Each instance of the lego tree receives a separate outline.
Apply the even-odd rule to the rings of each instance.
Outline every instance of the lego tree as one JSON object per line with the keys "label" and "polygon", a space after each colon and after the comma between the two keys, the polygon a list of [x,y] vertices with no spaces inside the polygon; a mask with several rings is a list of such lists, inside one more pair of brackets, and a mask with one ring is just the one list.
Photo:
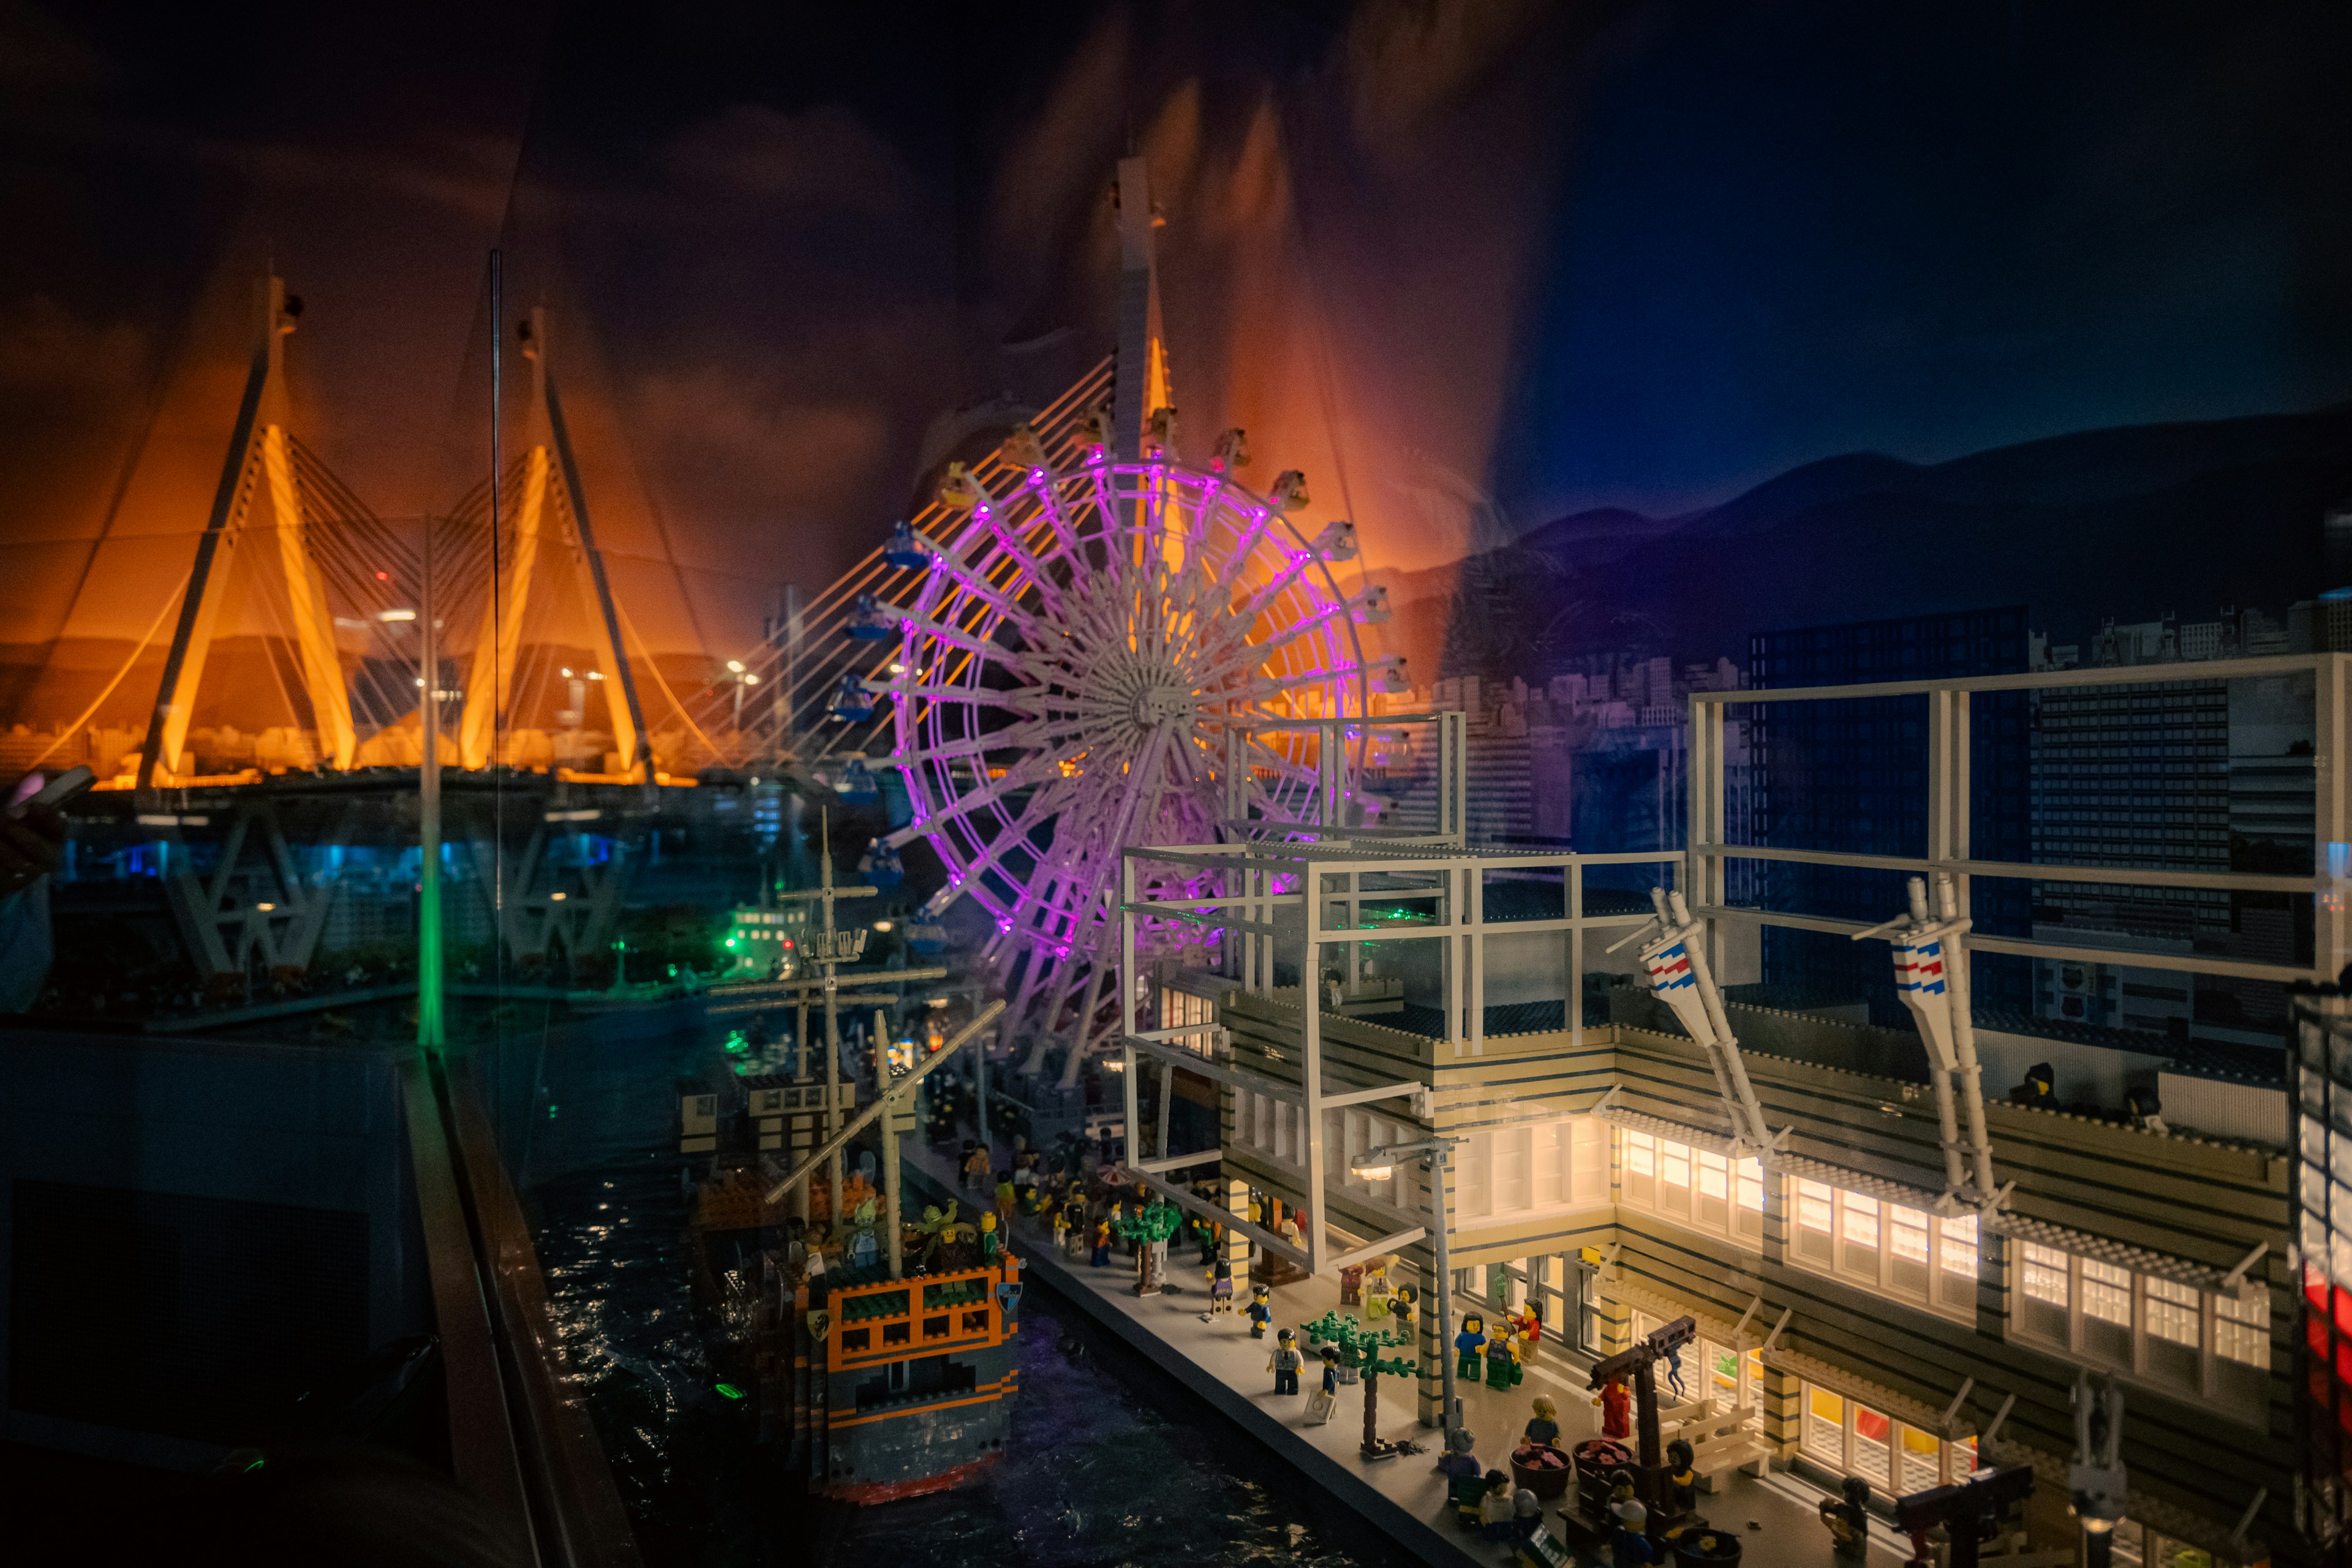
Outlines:
{"label": "lego tree", "polygon": [[1135,1292],[1139,1296],[1158,1294],[1163,1286],[1166,1243],[1178,1230],[1181,1216],[1176,1205],[1158,1197],[1136,1209],[1115,1214],[1109,1222],[1114,1234],[1138,1247],[1138,1280]]}
{"label": "lego tree", "polygon": [[1309,1343],[1329,1343],[1339,1350],[1341,1366],[1360,1372],[1364,1390],[1362,1454],[1365,1458],[1388,1458],[1397,1451],[1396,1445],[1383,1441],[1377,1435],[1377,1377],[1383,1373],[1394,1376],[1417,1375],[1416,1363],[1402,1358],[1383,1355],[1382,1352],[1412,1343],[1409,1336],[1389,1328],[1373,1329],[1351,1314],[1343,1314],[1334,1310],[1303,1328]]}

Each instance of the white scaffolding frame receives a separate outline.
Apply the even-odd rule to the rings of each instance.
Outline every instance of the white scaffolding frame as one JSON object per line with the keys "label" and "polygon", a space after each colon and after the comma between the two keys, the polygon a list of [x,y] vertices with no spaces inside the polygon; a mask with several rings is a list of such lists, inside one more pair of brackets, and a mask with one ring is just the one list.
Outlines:
{"label": "white scaffolding frame", "polygon": [[[1300,1109],[1307,1210],[1301,1247],[1205,1205],[1162,1175],[1218,1157],[1220,1150],[1143,1159],[1137,1141],[1126,1170],[1171,1200],[1226,1224],[1311,1272],[1328,1273],[1421,1239],[1427,1230],[1397,1211],[1398,1232],[1341,1253],[1331,1250],[1326,1213],[1336,1176],[1324,1133],[1324,1111],[1410,1097],[1418,1121],[1430,1121],[1429,1086],[1415,1079],[1328,1090],[1323,1063],[1323,948],[1348,948],[1349,984],[1358,978],[1362,942],[1438,941],[1446,1001],[1444,1034],[1432,1044],[1434,1063],[1485,1055],[1486,946],[1490,939],[1555,935],[1565,943],[1569,974],[1564,1023],[1575,1047],[1583,1042],[1581,996],[1587,932],[1637,928],[1652,919],[1647,910],[1588,915],[1584,909],[1584,870],[1592,866],[1679,864],[1680,851],[1587,855],[1558,850],[1467,850],[1456,845],[1354,840],[1342,831],[1334,837],[1276,842],[1137,847],[1122,851],[1121,973],[1136,973],[1139,923],[1155,920],[1181,921],[1240,936],[1244,952],[1235,987],[1253,995],[1274,994],[1276,943],[1297,950],[1300,967],[1299,1083],[1275,1079],[1235,1064],[1217,1026],[1139,1031],[1135,986],[1122,988],[1122,1052],[1128,1126],[1140,1127],[1139,1057],[1160,1064],[1164,1104],[1171,1072],[1183,1069]],[[1559,872],[1563,912],[1557,918],[1488,921],[1483,893],[1489,874]],[[1199,899],[1139,899],[1139,864],[1179,865],[1213,873],[1234,892]],[[1431,923],[1364,927],[1360,906],[1373,899],[1433,903]],[[1199,1053],[1173,1042],[1180,1037],[1206,1036],[1209,1048]],[[1276,910],[1300,910],[1295,928],[1277,922]],[[1385,1206],[1341,1188],[1353,1205]],[[1366,889],[1365,879],[1405,883]]]}
{"label": "white scaffolding frame", "polygon": [[[1847,935],[1868,929],[1865,922],[1727,905],[1728,862],[1738,859],[1857,867],[1951,879],[1958,918],[1968,918],[1972,877],[2163,888],[2283,892],[2315,896],[2314,962],[2307,967],[2187,954],[2067,944],[1972,931],[1951,943],[1956,950],[2285,983],[2334,980],[2352,957],[2352,788],[2347,786],[2344,757],[2352,654],[2316,653],[1852,685],[1692,692],[1687,879],[1694,912],[1707,920],[1719,957],[1722,919]],[[2019,863],[1979,860],[1970,854],[1971,698],[1975,693],[2137,685],[2187,685],[2305,673],[2315,676],[2315,862],[2312,876],[2184,871],[2054,862]],[[1771,848],[1727,842],[1724,726],[1727,706],[1926,695],[1928,705],[1928,854],[1922,858]]]}

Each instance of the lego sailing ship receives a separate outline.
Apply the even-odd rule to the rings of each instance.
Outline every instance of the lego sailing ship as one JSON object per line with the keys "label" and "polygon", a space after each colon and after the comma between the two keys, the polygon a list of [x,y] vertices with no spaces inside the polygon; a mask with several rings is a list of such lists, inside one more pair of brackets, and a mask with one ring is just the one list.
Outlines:
{"label": "lego sailing ship", "polygon": [[[782,1445],[815,1493],[863,1504],[945,1490],[975,1478],[1002,1453],[1018,1384],[1020,1261],[951,1216],[925,1215],[911,1268],[899,1195],[898,1139],[915,1131],[914,1090],[919,1079],[982,1032],[1003,1005],[984,1009],[938,1051],[895,1069],[877,1013],[871,1095],[861,1112],[857,1083],[842,1076],[840,1008],[898,998],[846,992],[944,976],[945,970],[839,971],[863,955],[865,931],[836,929],[834,902],[876,889],[834,887],[827,853],[817,889],[802,895],[822,906],[821,927],[805,932],[803,958],[820,973],[803,979],[717,986],[709,995],[710,1016],[791,1005],[800,1013],[794,1072],[759,1072],[739,1036],[731,1043],[745,1059],[678,1085],[680,1153],[709,1157],[686,1233],[698,1294],[714,1312],[719,1393],[754,1405],[761,1440]],[[877,1182],[844,1167],[849,1140],[878,1122],[881,1145]],[[821,1013],[822,1069],[810,1065],[812,1012]]]}

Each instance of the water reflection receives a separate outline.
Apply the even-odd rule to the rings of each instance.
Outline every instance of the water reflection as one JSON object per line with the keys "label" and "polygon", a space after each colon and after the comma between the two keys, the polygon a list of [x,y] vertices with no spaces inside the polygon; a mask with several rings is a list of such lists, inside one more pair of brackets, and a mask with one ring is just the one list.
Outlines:
{"label": "water reflection", "polygon": [[1033,1284],[1023,1306],[1020,1396],[1002,1462],[983,1482],[954,1492],[866,1509],[804,1499],[775,1450],[757,1445],[755,1414],[719,1392],[681,1244],[689,1204],[670,1144],[669,1082],[709,1048],[690,1038],[619,1042],[572,1038],[531,1050],[540,1112],[509,1122],[530,1131],[528,1187],[563,1367],[581,1385],[649,1564],[922,1563],[924,1568],[1286,1563],[1342,1568],[1394,1555],[1381,1542],[1118,1342]]}

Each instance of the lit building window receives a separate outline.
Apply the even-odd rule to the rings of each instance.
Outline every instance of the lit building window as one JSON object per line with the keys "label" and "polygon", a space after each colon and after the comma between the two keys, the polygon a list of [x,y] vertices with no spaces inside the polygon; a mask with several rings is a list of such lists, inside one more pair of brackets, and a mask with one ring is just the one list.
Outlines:
{"label": "lit building window", "polygon": [[1655,1207],[1656,1140],[1647,1133],[1629,1131],[1623,1135],[1624,1190],[1625,1201],[1643,1207]]}
{"label": "lit building window", "polygon": [[1841,1475],[1860,1475],[1882,1494],[1904,1495],[1965,1479],[1976,1468],[1974,1440],[1947,1441],[1856,1400],[1846,1398],[1815,1384],[1803,1384],[1800,1443],[1807,1458]]}
{"label": "lit building window", "polygon": [[1947,1218],[1893,1202],[1801,1177],[1795,1179],[1795,1217],[1790,1260],[1882,1294],[1964,1320],[1974,1315],[1978,1247],[1975,1218]]}
{"label": "lit building window", "polygon": [[2021,1338],[2045,1342],[2085,1362],[2200,1401],[2212,1409],[2243,1419],[2261,1419],[2268,1401],[2271,1352],[2270,1310],[2266,1293],[2248,1301],[2032,1243],[2020,1243],[2012,1328]]}
{"label": "lit building window", "polygon": [[1622,1133],[1623,1180],[1619,1200],[1626,1205],[1654,1213],[1701,1230],[1761,1247],[1763,1192],[1761,1165],[1752,1158],[1734,1165],[1727,1156],[1648,1133],[1628,1131]]}
{"label": "lit building window", "polygon": [[1737,1194],[1738,1208],[1757,1216],[1757,1229],[1760,1235],[1760,1219],[1764,1207],[1764,1194],[1761,1166],[1759,1159],[1752,1157],[1739,1162],[1737,1170]]}

